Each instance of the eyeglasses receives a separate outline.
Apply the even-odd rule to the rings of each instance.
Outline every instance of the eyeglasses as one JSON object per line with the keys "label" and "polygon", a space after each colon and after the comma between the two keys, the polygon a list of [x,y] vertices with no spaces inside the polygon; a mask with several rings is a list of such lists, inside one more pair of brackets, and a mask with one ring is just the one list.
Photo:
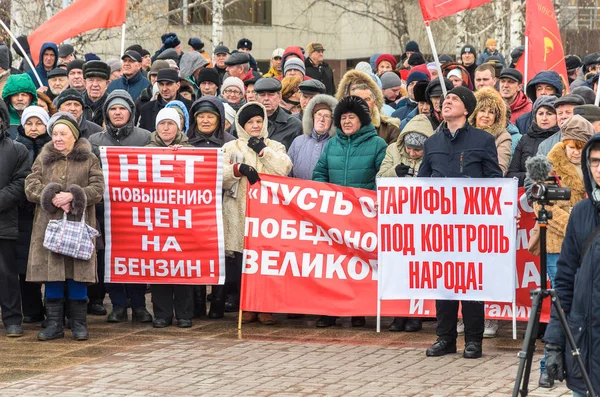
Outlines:
{"label": "eyeglasses", "polygon": [[242,95],[242,92],[237,90],[226,89],[226,90],[222,91],[226,94],[232,95],[236,95],[238,96]]}
{"label": "eyeglasses", "polygon": [[598,168],[600,165],[600,159],[598,158],[593,158],[589,160],[588,163],[591,168]]}

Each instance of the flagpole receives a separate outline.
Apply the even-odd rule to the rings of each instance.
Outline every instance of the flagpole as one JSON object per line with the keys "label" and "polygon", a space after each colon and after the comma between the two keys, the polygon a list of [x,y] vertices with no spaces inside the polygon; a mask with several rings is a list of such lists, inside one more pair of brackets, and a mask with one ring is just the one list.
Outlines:
{"label": "flagpole", "polygon": [[121,43],[121,49],[120,53],[121,57],[124,55],[125,49],[125,39],[126,27],[126,23],[124,22],[122,26]]}
{"label": "flagpole", "polygon": [[526,88],[527,85],[528,79],[528,73],[529,53],[528,55],[529,49],[528,40],[528,36],[525,36],[525,45],[524,54],[525,58],[524,63],[524,79],[523,84]]}
{"label": "flagpole", "polygon": [[39,87],[43,87],[44,85],[41,80],[31,60],[24,49],[14,35],[3,21],[0,18],[0,23],[5,30],[9,35],[13,41],[21,51],[23,55],[24,60],[28,63],[36,78],[39,84]]}
{"label": "flagpole", "polygon": [[444,78],[438,56],[433,37],[430,27],[429,21],[424,21],[426,30],[432,51],[434,59],[438,73],[438,77],[440,80],[440,85],[442,89],[444,98],[448,94],[443,79]]}
{"label": "flagpole", "polygon": [[599,87],[600,87],[599,81],[600,79],[596,81],[596,92],[595,103],[594,101],[595,106],[599,106],[600,100],[600,91]]}

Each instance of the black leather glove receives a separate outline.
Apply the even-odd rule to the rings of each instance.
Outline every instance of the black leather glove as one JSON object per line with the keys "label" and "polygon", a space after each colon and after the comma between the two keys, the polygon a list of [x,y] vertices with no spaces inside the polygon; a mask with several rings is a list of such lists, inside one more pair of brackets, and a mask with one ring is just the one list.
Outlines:
{"label": "black leather glove", "polygon": [[260,180],[258,173],[255,168],[250,166],[246,164],[241,163],[238,168],[238,171],[243,175],[247,177],[249,183],[252,185]]}
{"label": "black leather glove", "polygon": [[396,175],[399,177],[403,177],[407,176],[411,168],[411,167],[408,166],[401,163],[395,167],[395,169]]}
{"label": "black leather glove", "polygon": [[564,354],[563,347],[558,345],[550,344],[545,344],[546,352],[546,372],[549,378],[563,382],[565,374],[564,367]]}
{"label": "black leather glove", "polygon": [[248,146],[258,154],[265,148],[266,148],[266,144],[264,143],[264,139],[262,136],[261,138],[255,137],[251,137],[248,141]]}

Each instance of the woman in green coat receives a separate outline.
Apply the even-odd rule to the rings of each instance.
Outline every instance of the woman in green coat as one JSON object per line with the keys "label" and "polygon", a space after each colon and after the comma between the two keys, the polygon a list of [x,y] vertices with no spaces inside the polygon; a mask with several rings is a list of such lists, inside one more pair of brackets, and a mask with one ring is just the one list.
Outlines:
{"label": "woman in green coat", "polygon": [[375,190],[376,186],[375,179],[386,153],[387,144],[382,138],[378,137],[376,129],[372,123],[367,103],[362,99],[356,96],[348,96],[343,99],[336,108],[334,115],[334,122],[337,128],[336,136],[327,143],[313,171],[313,180],[331,183],[343,186]]}
{"label": "woman in green coat", "polygon": [[[375,128],[372,123],[368,105],[364,100],[356,96],[349,96],[342,99],[337,106],[334,113],[334,122],[337,129],[336,136],[328,141],[313,171],[313,180],[331,183],[343,186],[375,190],[376,186],[375,178],[385,155],[387,145],[384,139],[379,137]],[[317,320],[317,327],[327,327],[335,325],[336,317],[330,316],[323,316]],[[352,317],[351,322],[354,327],[365,326],[365,317]]]}

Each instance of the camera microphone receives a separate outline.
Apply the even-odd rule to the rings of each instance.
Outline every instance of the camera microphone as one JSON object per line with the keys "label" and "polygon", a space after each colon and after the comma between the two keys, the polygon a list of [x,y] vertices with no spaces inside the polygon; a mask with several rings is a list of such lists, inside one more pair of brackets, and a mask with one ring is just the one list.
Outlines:
{"label": "camera microphone", "polygon": [[542,182],[547,180],[552,169],[552,165],[546,157],[542,155],[536,155],[528,159],[525,164],[527,177],[535,182]]}

